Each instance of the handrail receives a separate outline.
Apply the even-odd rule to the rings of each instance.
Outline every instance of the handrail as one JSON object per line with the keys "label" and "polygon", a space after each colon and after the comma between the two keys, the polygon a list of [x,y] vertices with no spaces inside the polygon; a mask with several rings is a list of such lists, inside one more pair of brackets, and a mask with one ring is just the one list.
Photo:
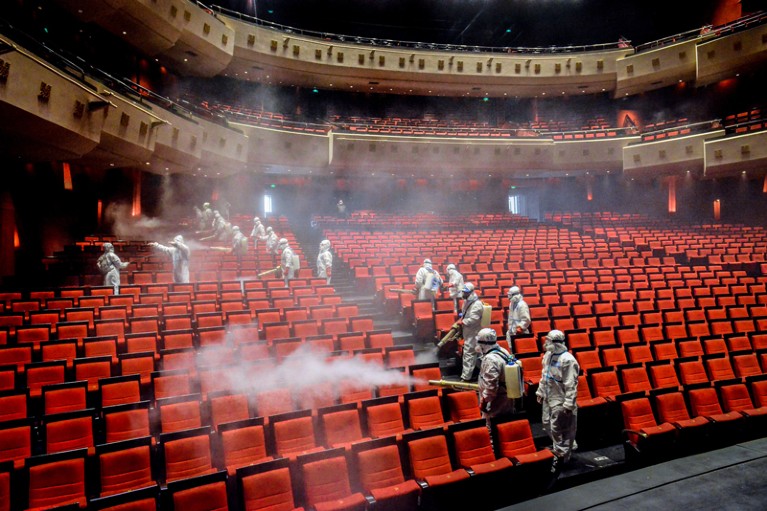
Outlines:
{"label": "handrail", "polygon": [[725,135],[742,134],[737,131],[740,129],[746,128],[748,132],[761,131],[767,128],[767,122],[763,119],[756,119],[730,125],[725,127]]}
{"label": "handrail", "polygon": [[652,131],[643,131],[641,135],[655,135],[665,133],[683,128],[697,129],[704,128],[722,129],[721,119],[711,119],[709,120],[697,122],[681,124]]}
{"label": "handrail", "polygon": [[698,29],[693,29],[653,41],[641,44],[634,47],[636,53],[663,46],[673,43],[685,41],[706,36],[719,37],[725,34],[734,32],[748,28],[753,25],[767,21],[767,12],[760,11],[725,24],[716,26],[706,25]]}
{"label": "handrail", "polygon": [[630,48],[630,40],[624,39],[615,42],[581,45],[537,47],[505,47],[451,44],[411,41],[405,41],[312,31],[275,23],[219,6],[214,5],[209,7],[223,15],[267,28],[276,30],[288,34],[295,34],[332,41],[373,46],[441,51],[447,51],[491,53],[533,54],[546,53],[546,54],[597,51],[626,48]]}

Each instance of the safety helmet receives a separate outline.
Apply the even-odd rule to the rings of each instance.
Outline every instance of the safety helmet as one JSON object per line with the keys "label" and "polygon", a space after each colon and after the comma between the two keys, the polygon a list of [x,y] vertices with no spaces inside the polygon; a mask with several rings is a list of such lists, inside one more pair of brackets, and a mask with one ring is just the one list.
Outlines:
{"label": "safety helmet", "polygon": [[510,297],[519,294],[521,294],[521,291],[519,287],[517,286],[511,286],[508,291],[508,296]]}
{"label": "safety helmet", "polygon": [[213,214],[215,215],[213,216],[217,218],[221,216],[220,212],[218,210],[214,210]]}
{"label": "safety helmet", "polygon": [[428,264],[431,265],[432,263],[432,261],[431,260],[427,258],[428,259],[424,259],[423,263],[424,265]]}
{"label": "safety helmet", "polygon": [[260,218],[256,216],[255,218],[254,216],[254,222],[256,223],[260,223]]}
{"label": "safety helmet", "polygon": [[106,243],[103,243],[102,248],[104,252],[109,252],[114,250],[114,245],[108,242],[104,242]]}
{"label": "safety helmet", "polygon": [[475,286],[471,283],[465,283],[464,287],[462,290],[463,293],[470,293],[474,292],[475,288]]}
{"label": "safety helmet", "polygon": [[234,231],[235,231],[239,232],[240,230],[241,229],[237,226],[233,226],[232,229]]}
{"label": "safety helmet", "polygon": [[323,248],[330,248],[331,244],[329,240],[325,239],[326,240],[321,241],[320,246],[321,250]]}
{"label": "safety helmet", "polygon": [[280,245],[286,245],[288,244],[288,240],[285,238],[281,238],[278,243]]}
{"label": "safety helmet", "polygon": [[448,264],[446,268],[446,272],[449,272],[451,270],[455,270],[456,268],[456,266],[455,265],[451,263],[452,264]]}
{"label": "safety helmet", "polygon": [[181,235],[176,235],[171,243],[172,244],[174,245],[179,244],[183,244],[184,242],[183,236]]}
{"label": "safety helmet", "polygon": [[483,328],[478,332],[477,337],[477,342],[480,344],[489,345],[493,345],[497,343],[497,334],[495,330],[491,328]]}
{"label": "safety helmet", "polygon": [[204,204],[203,202],[203,208],[210,208],[211,206],[209,202],[205,202]]}
{"label": "safety helmet", "polygon": [[273,229],[270,225],[268,228],[267,226],[266,232],[270,233],[273,232]]}
{"label": "safety helmet", "polygon": [[562,331],[558,330],[552,330],[547,334],[546,338],[552,342],[555,343],[564,343],[565,341],[565,335]]}

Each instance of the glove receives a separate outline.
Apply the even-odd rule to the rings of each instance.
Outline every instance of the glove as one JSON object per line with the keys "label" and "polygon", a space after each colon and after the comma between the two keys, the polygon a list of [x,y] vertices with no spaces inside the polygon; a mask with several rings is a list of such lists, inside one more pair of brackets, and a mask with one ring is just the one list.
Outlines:
{"label": "glove", "polygon": [[537,402],[540,404],[541,404],[543,399],[542,396],[538,395],[536,395]]}
{"label": "glove", "polygon": [[458,317],[461,318],[463,318],[463,314],[461,311],[459,314],[458,312]]}

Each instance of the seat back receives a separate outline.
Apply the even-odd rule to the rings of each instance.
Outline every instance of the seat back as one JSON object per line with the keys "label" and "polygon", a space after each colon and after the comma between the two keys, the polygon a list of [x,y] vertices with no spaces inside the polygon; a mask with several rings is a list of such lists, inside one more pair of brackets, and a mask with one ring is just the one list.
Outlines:
{"label": "seat back", "polygon": [[446,425],[440,399],[437,395],[406,400],[409,422],[412,429],[417,430],[441,426]]}
{"label": "seat back", "polygon": [[753,410],[754,406],[747,388],[744,384],[735,384],[733,385],[723,385],[720,389],[721,394],[722,406],[725,412],[742,411]]}
{"label": "seat back", "polygon": [[405,481],[398,447],[394,444],[358,451],[356,456],[360,482],[360,486],[367,492],[377,489],[391,487],[401,484]]}
{"label": "seat back", "polygon": [[685,402],[684,397],[681,392],[672,392],[668,393],[660,394],[655,397],[656,407],[658,414],[658,421],[661,423],[672,423],[689,419],[690,417]]}
{"label": "seat back", "polygon": [[105,442],[110,443],[150,436],[152,433],[150,426],[149,408],[150,402],[145,400],[144,402],[107,407],[102,410],[103,415]]}
{"label": "seat back", "polygon": [[[636,431],[640,431],[644,428],[648,428],[658,426],[649,401],[646,397],[637,399],[628,400],[621,402],[621,408],[625,429]],[[629,440],[636,445],[640,436],[637,433],[627,432]]]}
{"label": "seat back", "polygon": [[226,479],[226,472],[221,472],[194,478],[188,481],[168,484],[168,491],[171,496],[174,511],[228,511],[229,507]]}
{"label": "seat back", "polygon": [[595,396],[607,398],[612,398],[622,393],[616,372],[612,369],[591,373],[590,376],[593,390]]}
{"label": "seat back", "polygon": [[320,503],[342,499],[351,495],[351,487],[349,482],[347,462],[341,451],[335,456],[308,462],[301,464],[301,468],[304,484],[305,499],[308,506],[315,506]]}
{"label": "seat back", "polygon": [[86,504],[85,450],[77,450],[57,455],[41,456],[31,462],[28,471],[28,509],[55,507],[73,503]]}
{"label": "seat back", "polygon": [[452,392],[446,395],[449,407],[450,415],[450,420],[454,422],[473,420],[481,417],[477,394],[473,391],[462,391],[460,392]]}
{"label": "seat back", "polygon": [[202,418],[199,394],[191,394],[189,395],[156,400],[156,407],[159,412],[160,418],[160,428],[162,433],[169,433],[191,429],[201,428],[202,424]]}
{"label": "seat back", "polygon": [[219,443],[224,460],[224,465],[230,472],[237,468],[271,459],[267,451],[263,418],[257,418],[227,423],[220,426],[218,432]]}
{"label": "seat back", "polygon": [[244,420],[250,418],[249,402],[247,394],[235,394],[228,391],[209,393],[207,402],[209,407],[210,413],[209,413],[211,425],[215,431],[220,424]]}
{"label": "seat back", "polygon": [[212,462],[210,436],[210,428],[203,427],[195,429],[176,433],[164,434],[160,436],[164,459],[165,475],[164,480],[168,482],[211,473],[214,471]]}
{"label": "seat back", "polygon": [[13,462],[18,465],[23,465],[25,459],[32,455],[33,429],[31,421],[25,418],[7,422],[2,424],[0,428],[0,462]]}
{"label": "seat back", "polygon": [[48,417],[44,420],[45,448],[48,454],[85,448],[90,449],[94,448],[93,423],[93,410],[84,410]]}
{"label": "seat back", "polygon": [[692,385],[700,383],[708,383],[709,379],[702,362],[698,359],[690,359],[685,361],[679,360],[677,366],[679,373],[679,378],[682,384],[687,385]]}
{"label": "seat back", "polygon": [[100,480],[100,496],[106,496],[156,485],[152,471],[152,447],[150,438],[146,437],[142,439],[103,445],[97,448]]}
{"label": "seat back", "polygon": [[468,468],[478,464],[490,463],[496,460],[494,453],[489,430],[483,422],[481,425],[470,429],[452,430],[453,442],[456,458],[459,465],[465,468]]}
{"label": "seat back", "polygon": [[423,438],[412,440],[407,443],[411,472],[414,478],[422,480],[429,476],[448,474],[453,470],[451,465],[447,442],[444,435],[434,435]]}
{"label": "seat back", "polygon": [[696,417],[701,416],[709,416],[718,415],[723,413],[715,388],[708,387],[702,388],[691,389],[688,394],[692,416]]}
{"label": "seat back", "polygon": [[530,426],[528,420],[517,420],[509,422],[498,424],[496,429],[498,445],[498,450],[501,456],[512,458],[525,454],[534,454],[537,450],[533,438]]}
{"label": "seat back", "polygon": [[363,438],[359,412],[355,403],[325,408],[318,411],[318,417],[324,433],[324,444],[328,447],[332,448],[345,445],[350,444]]}
{"label": "seat back", "polygon": [[652,390],[652,386],[650,382],[645,368],[641,366],[637,367],[628,367],[621,370],[621,377],[623,384],[623,388],[625,392],[643,392]]}
{"label": "seat back", "polygon": [[238,487],[241,494],[242,511],[291,511],[296,508],[290,470],[286,458],[272,462],[266,463],[255,466],[245,467],[237,471]]}
{"label": "seat back", "polygon": [[362,406],[366,414],[369,435],[374,438],[378,438],[393,435],[404,432],[405,428],[401,407],[398,402],[390,402],[369,406]]}
{"label": "seat back", "polygon": [[43,400],[44,415],[50,415],[87,409],[87,382],[70,382],[65,383],[45,386],[41,389]]}
{"label": "seat back", "polygon": [[673,366],[667,361],[664,363],[657,363],[648,366],[650,377],[654,388],[658,389],[670,387],[679,387],[679,380]]}
{"label": "seat back", "polygon": [[315,449],[317,445],[313,419],[311,415],[311,411],[294,412],[270,417],[270,424],[272,428],[276,454],[280,456],[285,456],[305,452]]}

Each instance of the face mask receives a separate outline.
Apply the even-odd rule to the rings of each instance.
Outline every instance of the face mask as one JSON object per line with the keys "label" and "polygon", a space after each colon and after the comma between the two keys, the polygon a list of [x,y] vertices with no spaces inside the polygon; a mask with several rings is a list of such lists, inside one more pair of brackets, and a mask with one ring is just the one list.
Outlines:
{"label": "face mask", "polygon": [[476,351],[477,355],[482,356],[484,353],[482,347],[478,344],[475,348],[475,353]]}
{"label": "face mask", "polygon": [[555,350],[555,344],[547,340],[545,343],[544,347],[546,351],[551,352],[553,353]]}
{"label": "face mask", "polygon": [[521,299],[521,295],[518,294],[511,296],[510,300],[513,304],[517,304]]}

